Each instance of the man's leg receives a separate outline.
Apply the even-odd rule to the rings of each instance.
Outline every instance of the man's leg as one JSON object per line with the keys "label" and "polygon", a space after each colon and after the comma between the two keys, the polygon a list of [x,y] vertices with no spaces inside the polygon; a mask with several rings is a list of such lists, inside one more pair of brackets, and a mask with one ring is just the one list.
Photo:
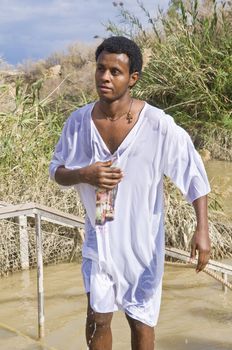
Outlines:
{"label": "man's leg", "polygon": [[114,313],[100,313],[96,312],[91,308],[90,303],[90,293],[87,294],[88,300],[87,314],[86,325],[86,339],[89,350],[112,350],[112,340],[111,325],[111,321]]}
{"label": "man's leg", "polygon": [[154,328],[147,325],[139,321],[132,318],[126,314],[126,317],[130,326],[131,330],[131,344],[132,350],[154,350],[155,337]]}

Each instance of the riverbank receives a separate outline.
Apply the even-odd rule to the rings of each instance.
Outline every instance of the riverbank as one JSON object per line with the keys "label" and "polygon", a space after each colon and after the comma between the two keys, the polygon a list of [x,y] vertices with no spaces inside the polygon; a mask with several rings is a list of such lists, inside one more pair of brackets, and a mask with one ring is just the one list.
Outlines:
{"label": "riverbank", "polygon": [[201,126],[187,126],[186,129],[190,134],[195,146],[200,153],[203,159],[207,161],[211,159],[212,160],[219,160],[231,162],[232,160],[232,130],[224,128],[219,126],[214,123],[210,124],[207,123]]}

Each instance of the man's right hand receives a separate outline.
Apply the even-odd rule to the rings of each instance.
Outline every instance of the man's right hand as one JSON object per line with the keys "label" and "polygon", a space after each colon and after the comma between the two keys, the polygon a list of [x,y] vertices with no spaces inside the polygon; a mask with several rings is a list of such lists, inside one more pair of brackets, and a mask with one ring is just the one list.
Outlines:
{"label": "man's right hand", "polygon": [[58,184],[65,186],[70,186],[75,185],[81,183],[87,183],[96,187],[109,190],[112,189],[122,180],[123,174],[121,169],[117,167],[112,167],[112,161],[108,161],[104,162],[97,162],[85,167],[78,169],[68,169],[63,166],[58,167],[55,174],[55,179]]}
{"label": "man's right hand", "polygon": [[80,175],[82,179],[82,182],[87,183],[99,188],[108,189],[112,189],[122,180],[123,174],[121,169],[117,167],[112,167],[112,161],[107,161],[105,162],[97,162],[81,169],[80,170]]}

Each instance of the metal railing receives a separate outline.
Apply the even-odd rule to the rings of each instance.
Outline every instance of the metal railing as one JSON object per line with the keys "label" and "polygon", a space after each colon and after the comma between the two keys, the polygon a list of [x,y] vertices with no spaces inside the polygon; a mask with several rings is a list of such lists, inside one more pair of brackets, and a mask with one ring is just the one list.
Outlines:
{"label": "metal railing", "polygon": [[[43,220],[52,223],[75,228],[75,227],[84,229],[84,219],[71,214],[65,213],[59,210],[35,203],[30,203],[14,205],[9,205],[3,202],[0,202],[0,219],[19,218],[20,249],[21,263],[22,269],[29,269],[29,263],[28,241],[27,232],[27,217],[31,217],[35,219],[36,248],[37,262],[37,291],[38,313],[38,337],[43,339],[45,332],[44,323],[45,325],[44,308],[44,288],[43,265],[43,252],[42,245],[41,222]],[[82,240],[85,238],[80,230],[79,230]]]}
{"label": "metal railing", "polygon": [[[232,265],[224,264],[217,261],[213,260],[210,259],[206,267],[203,271],[207,272],[206,273],[210,270],[212,270],[221,273],[222,277],[221,279],[214,275],[209,273],[209,275],[210,275],[222,283],[222,288],[226,294],[228,286],[231,290],[231,285],[228,281],[228,275],[232,276]],[[186,263],[190,263],[190,253],[179,249],[170,247],[170,248],[166,247],[165,251],[165,255],[182,261]],[[197,261],[195,258],[193,262],[196,266]]]}

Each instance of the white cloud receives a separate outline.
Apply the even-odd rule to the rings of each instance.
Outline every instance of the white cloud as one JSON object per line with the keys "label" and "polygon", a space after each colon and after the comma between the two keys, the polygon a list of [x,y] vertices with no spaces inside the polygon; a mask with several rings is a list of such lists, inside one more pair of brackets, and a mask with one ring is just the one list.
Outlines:
{"label": "white cloud", "polygon": [[[113,5],[111,0],[42,0],[38,1],[28,0],[0,0],[0,35],[1,50],[8,61],[15,63],[23,58],[31,57],[34,58],[43,57],[55,50],[63,50],[64,46],[74,41],[93,41],[94,35],[106,36],[102,23],[107,23],[109,19],[117,23],[118,17],[118,10]],[[137,4],[136,0],[124,0],[123,2],[126,9],[138,15],[142,12]],[[160,3],[164,3],[169,0],[151,1],[153,0],[144,0],[143,2],[146,8],[151,12]]]}

